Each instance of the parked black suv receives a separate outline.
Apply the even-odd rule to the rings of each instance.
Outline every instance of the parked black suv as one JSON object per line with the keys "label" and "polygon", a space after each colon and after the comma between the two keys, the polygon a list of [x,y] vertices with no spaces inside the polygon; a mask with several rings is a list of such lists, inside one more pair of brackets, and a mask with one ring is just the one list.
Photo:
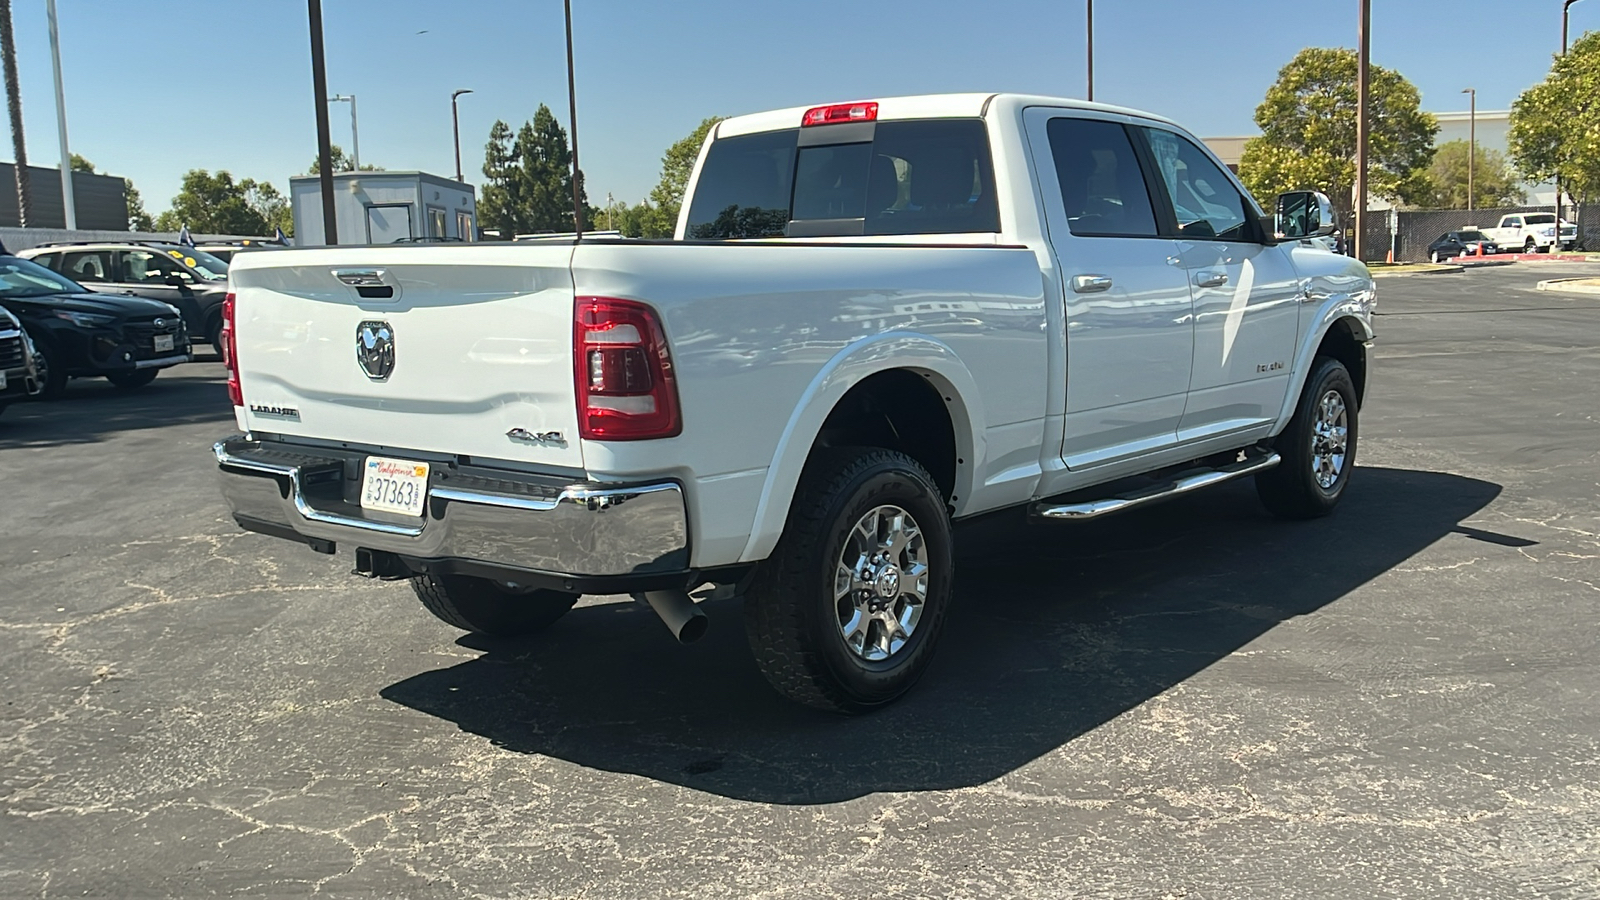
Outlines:
{"label": "parked black suv", "polygon": [[3,308],[0,308],[0,413],[12,403],[38,393],[39,387],[37,380],[31,342],[16,318]]}
{"label": "parked black suv", "polygon": [[70,376],[103,376],[119,387],[134,388],[149,384],[161,369],[193,359],[187,328],[177,310],[167,303],[131,296],[93,292],[29,260],[0,255],[0,306],[16,317],[32,340],[37,378],[44,399],[60,396]]}
{"label": "parked black suv", "polygon": [[221,307],[227,289],[228,263],[198,248],[160,242],[78,242],[46,244],[17,253],[96,292],[123,292],[169,304],[180,310],[189,333],[217,347],[222,324]]}

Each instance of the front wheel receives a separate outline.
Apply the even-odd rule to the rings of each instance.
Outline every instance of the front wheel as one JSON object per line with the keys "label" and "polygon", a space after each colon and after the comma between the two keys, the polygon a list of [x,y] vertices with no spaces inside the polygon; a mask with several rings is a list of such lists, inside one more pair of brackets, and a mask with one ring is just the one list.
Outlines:
{"label": "front wheel", "polygon": [[892,702],[916,684],[930,662],[950,602],[953,540],[944,498],[930,475],[916,460],[896,451],[873,449],[829,450],[811,461],[797,491],[782,538],[771,557],[760,565],[745,600],[746,633],[759,669],[779,692],[804,705],[844,712],[862,712]]}
{"label": "front wheel", "polygon": [[1347,368],[1339,360],[1321,356],[1315,363],[1298,406],[1288,426],[1275,440],[1274,447],[1283,459],[1278,465],[1255,476],[1258,496],[1268,511],[1283,518],[1308,519],[1330,514],[1342,497],[1354,466],[1358,434],[1357,394]]}
{"label": "front wheel", "polygon": [[412,576],[412,588],[425,607],[441,620],[454,627],[492,637],[508,638],[526,635],[545,629],[566,614],[577,601],[579,595],[550,590],[532,588],[514,583],[460,575],[424,574]]}
{"label": "front wheel", "polygon": [[37,380],[41,388],[36,397],[41,400],[52,400],[59,399],[66,389],[67,377],[64,365],[55,346],[47,341],[34,339],[34,358]]}
{"label": "front wheel", "polygon": [[105,376],[110,383],[118,388],[128,390],[135,389],[146,386],[153,382],[159,373],[158,369],[151,368],[124,372],[110,373]]}
{"label": "front wheel", "polygon": [[1524,248],[1524,253],[1529,254],[1534,254],[1538,252],[1538,246],[1532,238],[1530,238],[1525,241]]}

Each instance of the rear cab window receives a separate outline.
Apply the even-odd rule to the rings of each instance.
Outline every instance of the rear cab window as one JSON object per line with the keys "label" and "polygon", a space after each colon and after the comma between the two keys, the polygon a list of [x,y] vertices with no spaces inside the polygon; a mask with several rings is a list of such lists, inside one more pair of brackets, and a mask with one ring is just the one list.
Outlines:
{"label": "rear cab window", "polygon": [[695,187],[684,236],[691,240],[877,235],[992,233],[1000,231],[992,158],[984,123],[975,118],[878,121],[868,129],[859,124],[783,130],[718,139],[712,144]]}

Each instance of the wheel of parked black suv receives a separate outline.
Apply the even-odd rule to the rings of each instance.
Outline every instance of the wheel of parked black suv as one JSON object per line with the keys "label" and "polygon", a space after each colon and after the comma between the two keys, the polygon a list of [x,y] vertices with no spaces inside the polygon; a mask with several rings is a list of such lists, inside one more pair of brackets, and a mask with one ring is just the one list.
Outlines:
{"label": "wheel of parked black suv", "polygon": [[160,370],[151,368],[117,373],[110,373],[105,376],[110,383],[121,389],[136,389],[147,385],[154,381]]}
{"label": "wheel of parked black suv", "polygon": [[206,338],[215,353],[221,358],[223,351],[221,340],[222,322],[220,314],[208,322],[206,330]]}
{"label": "wheel of parked black suv", "polygon": [[1270,512],[1281,517],[1303,519],[1324,516],[1333,510],[1345,491],[1354,467],[1358,435],[1357,395],[1349,372],[1339,360],[1321,356],[1315,362],[1294,415],[1273,445],[1282,458],[1279,465],[1256,475],[1257,495]]}
{"label": "wheel of parked black suv", "polygon": [[747,635],[759,669],[779,692],[805,705],[846,712],[861,712],[887,704],[911,688],[929,665],[950,601],[953,570],[951,529],[943,496],[927,471],[913,458],[888,449],[831,450],[809,464],[791,507],[785,530],[771,557],[760,566],[746,595],[745,614]]}
{"label": "wheel of parked black suv", "polygon": [[457,628],[493,637],[515,637],[532,633],[548,627],[568,612],[578,600],[579,595],[468,576],[425,574],[412,577],[411,584],[423,605],[439,619]]}
{"label": "wheel of parked black suv", "polygon": [[57,348],[47,340],[34,338],[36,376],[42,389],[36,399],[45,400],[58,399],[66,389],[67,377],[64,366],[60,363]]}

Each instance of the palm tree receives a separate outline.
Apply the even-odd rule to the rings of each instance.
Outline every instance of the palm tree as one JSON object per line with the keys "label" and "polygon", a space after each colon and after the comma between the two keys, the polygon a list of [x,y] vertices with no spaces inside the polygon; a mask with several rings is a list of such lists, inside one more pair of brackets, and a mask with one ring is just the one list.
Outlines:
{"label": "palm tree", "polygon": [[31,204],[20,94],[13,32],[10,0],[0,0],[0,63],[3,67],[15,159],[14,170],[18,197],[19,223],[22,227],[29,227]]}

